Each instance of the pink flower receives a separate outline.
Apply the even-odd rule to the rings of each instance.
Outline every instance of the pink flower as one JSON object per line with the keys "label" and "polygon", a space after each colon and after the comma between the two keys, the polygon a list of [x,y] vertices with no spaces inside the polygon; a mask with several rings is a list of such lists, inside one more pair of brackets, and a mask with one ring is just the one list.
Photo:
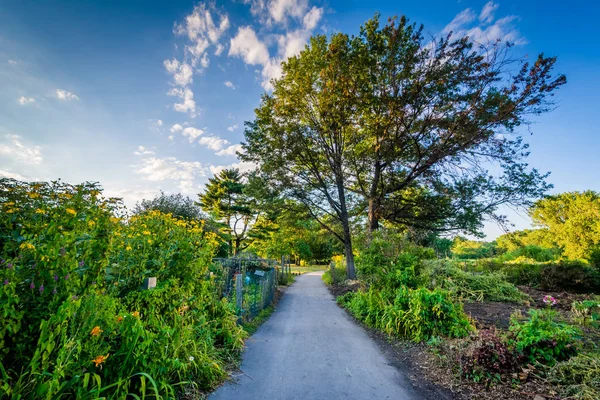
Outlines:
{"label": "pink flower", "polygon": [[547,295],[543,297],[543,302],[547,304],[554,305],[557,303],[557,300],[553,297],[549,295]]}

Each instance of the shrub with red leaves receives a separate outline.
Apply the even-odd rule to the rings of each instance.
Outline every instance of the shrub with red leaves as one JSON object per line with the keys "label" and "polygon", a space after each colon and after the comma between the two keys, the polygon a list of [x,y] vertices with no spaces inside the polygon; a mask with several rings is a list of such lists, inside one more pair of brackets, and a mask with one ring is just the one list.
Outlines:
{"label": "shrub with red leaves", "polygon": [[495,330],[481,330],[470,352],[461,356],[460,363],[462,376],[477,381],[485,380],[488,381],[501,381],[503,375],[517,371],[519,367],[519,360],[515,354],[502,340]]}

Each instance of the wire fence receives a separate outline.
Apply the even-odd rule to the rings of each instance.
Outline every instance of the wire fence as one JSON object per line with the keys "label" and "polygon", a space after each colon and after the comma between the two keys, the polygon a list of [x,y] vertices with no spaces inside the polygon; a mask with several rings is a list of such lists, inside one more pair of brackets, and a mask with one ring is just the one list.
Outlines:
{"label": "wire fence", "polygon": [[273,301],[277,285],[277,274],[276,261],[274,260],[255,258],[216,258],[213,261],[222,267],[222,276],[220,284],[221,295],[227,298],[235,305],[240,321],[247,321],[252,319],[261,311],[270,305]]}

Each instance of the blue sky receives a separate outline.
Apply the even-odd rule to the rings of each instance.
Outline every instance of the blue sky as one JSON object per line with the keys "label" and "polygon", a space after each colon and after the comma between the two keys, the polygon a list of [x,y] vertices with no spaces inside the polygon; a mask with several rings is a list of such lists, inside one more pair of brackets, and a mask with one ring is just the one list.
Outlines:
{"label": "blue sky", "polygon": [[[508,39],[519,44],[513,49],[519,55],[536,55],[540,52],[558,57],[557,70],[566,74],[569,82],[557,93],[558,107],[554,112],[535,119],[533,126],[522,130],[531,146],[530,166],[552,172],[549,181],[555,185],[554,192],[591,189],[600,190],[598,175],[600,168],[600,51],[597,41],[600,6],[586,1],[557,2],[541,1],[368,1],[259,0],[206,2],[188,1],[53,1],[3,0],[0,5],[0,175],[23,179],[62,179],[69,182],[100,181],[110,195],[122,196],[129,206],[162,190],[194,196],[213,173],[226,166],[247,167],[234,156],[243,137],[243,121],[250,120],[263,92],[270,89],[269,79],[278,76],[280,61],[299,52],[311,34],[340,31],[352,33],[377,11],[384,17],[405,14],[414,21],[424,23],[427,34],[436,35],[451,28],[458,34],[468,34],[481,40]],[[508,211],[517,228],[528,227],[528,219]],[[485,230],[491,239],[501,232],[499,228],[489,223]]]}

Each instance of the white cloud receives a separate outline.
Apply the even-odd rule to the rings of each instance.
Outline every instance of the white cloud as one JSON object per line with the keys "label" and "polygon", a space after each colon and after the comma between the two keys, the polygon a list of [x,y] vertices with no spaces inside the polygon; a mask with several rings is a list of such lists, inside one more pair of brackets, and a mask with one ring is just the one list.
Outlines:
{"label": "white cloud", "polygon": [[141,163],[133,166],[134,173],[141,175],[143,180],[155,182],[160,182],[169,180],[177,182],[179,188],[184,192],[188,192],[194,188],[197,179],[206,176],[206,168],[200,162],[194,161],[182,161],[172,157],[168,157],[160,158],[152,156],[141,159]]}
{"label": "white cloud", "polygon": [[173,141],[174,139],[174,135],[169,135],[168,138],[168,140]]}
{"label": "white cloud", "polygon": [[256,169],[257,165],[252,162],[239,161],[241,162],[226,165],[222,165],[218,166],[212,165],[209,168],[210,172],[215,175],[221,172],[222,170],[235,168],[239,169],[242,173],[251,171]]}
{"label": "white cloud", "polygon": [[490,2],[486,3],[481,12],[479,16],[479,21],[483,22],[484,23],[491,23],[494,19],[494,14],[499,5],[493,2],[494,1],[488,1]]}
{"label": "white cloud", "polygon": [[251,5],[251,10],[252,14],[259,18],[261,22],[265,23],[269,26],[274,23],[286,26],[291,18],[292,19],[301,20],[304,16],[308,7],[308,0],[247,0]]}
{"label": "white cloud", "polygon": [[27,97],[23,96],[19,98],[18,101],[20,105],[26,105],[35,102],[35,99],[32,97]]}
{"label": "white cloud", "polygon": [[174,124],[170,129],[170,132],[175,133],[181,132],[183,129],[182,125],[178,124]]}
{"label": "white cloud", "polygon": [[323,9],[313,6],[311,10],[304,16],[303,21],[303,22],[305,29],[309,30],[313,30],[317,25],[321,18],[323,13]]}
{"label": "white cloud", "polygon": [[479,20],[483,25],[472,26],[472,22],[477,21],[477,14],[472,10],[468,8],[459,13],[442,31],[443,35],[452,32],[454,37],[461,37],[468,36],[473,42],[484,45],[498,41],[512,43],[516,45],[522,45],[528,43],[513,25],[514,21],[518,20],[518,16],[510,15],[496,20],[494,14],[499,5],[489,1],[483,8],[479,15]]}
{"label": "white cloud", "polygon": [[238,124],[234,124],[234,125],[228,127],[227,130],[231,132],[232,132],[236,129],[238,128]]}
{"label": "white cloud", "polygon": [[455,16],[453,20],[443,29],[442,33],[446,34],[452,32],[456,33],[460,29],[465,25],[472,22],[476,19],[476,15],[469,7]]}
{"label": "white cloud", "polygon": [[194,8],[191,14],[186,16],[184,22],[180,24],[176,24],[174,30],[177,35],[183,35],[187,37],[191,43],[185,47],[186,54],[191,57],[191,62],[194,67],[200,60],[202,67],[207,68],[209,60],[206,51],[211,44],[217,46],[217,52],[220,53],[219,46],[219,40],[225,32],[230,26],[228,14],[219,12],[213,4],[198,3]]}
{"label": "white cloud", "polygon": [[18,62],[14,60],[10,59],[9,58],[8,63],[13,66],[14,66],[18,64]]}
{"label": "white cloud", "polygon": [[25,181],[29,180],[28,178],[20,174],[13,172],[4,170],[0,170],[0,177],[4,178],[8,178],[17,180],[21,181]]}
{"label": "white cloud", "polygon": [[227,87],[234,90],[235,88],[236,90],[236,86],[230,81],[226,81],[225,80],[224,85]]}
{"label": "white cloud", "polygon": [[219,56],[222,52],[224,50],[224,46],[221,44],[217,44],[214,55]]}
{"label": "white cloud", "polygon": [[241,57],[246,64],[255,65],[265,65],[269,60],[269,53],[266,45],[258,39],[255,32],[251,26],[246,26],[238,29],[236,36],[230,40],[230,47],[228,55],[231,56]]}
{"label": "white cloud", "polygon": [[173,76],[173,80],[176,85],[181,86],[186,86],[192,83],[193,79],[193,72],[192,68],[189,64],[185,63],[181,63],[176,59],[171,60],[165,60],[164,65],[167,71]]}
{"label": "white cloud", "polygon": [[191,117],[196,117],[196,104],[193,98],[194,96],[192,91],[188,88],[180,89],[176,88],[172,88],[167,94],[170,96],[176,96],[182,99],[182,103],[176,103],[173,105],[173,109],[178,112],[189,112]]}
{"label": "white cloud", "polygon": [[155,153],[156,152],[146,149],[144,146],[140,145],[137,150],[133,154],[138,156],[147,155],[154,155]]}
{"label": "white cloud", "polygon": [[162,127],[163,125],[163,121],[159,119],[158,119],[156,123],[158,127]]}
{"label": "white cloud", "polygon": [[204,131],[201,129],[199,129],[191,127],[186,127],[182,132],[183,136],[189,137],[188,138],[190,143],[191,143],[197,138],[204,134]]}
{"label": "white cloud", "polygon": [[60,100],[79,100],[78,96],[68,91],[61,89],[56,89],[55,94],[56,92],[56,97]]}
{"label": "white cloud", "polygon": [[253,0],[251,4],[251,10],[253,14],[258,16],[268,23],[272,21],[286,25],[289,18],[295,19],[301,24],[301,28],[287,32],[282,35],[268,35],[266,39],[271,40],[274,36],[278,46],[276,55],[271,58],[265,41],[260,40],[253,29],[249,26],[241,27],[234,38],[230,40],[229,56],[241,58],[246,64],[262,66],[261,75],[261,85],[267,90],[272,90],[271,80],[280,78],[282,73],[281,63],[287,59],[300,53],[304,48],[312,32],[317,26],[323,15],[323,8],[313,7],[307,12],[309,2],[302,0],[274,0],[270,2],[262,0]]}
{"label": "white cloud", "polygon": [[29,145],[24,144],[20,136],[12,134],[8,134],[6,137],[9,143],[0,144],[0,155],[7,157],[9,157],[27,164],[40,164],[43,160],[41,146]]}
{"label": "white cloud", "polygon": [[207,147],[212,150],[217,151],[221,151],[224,147],[228,145],[229,143],[228,141],[217,136],[204,136],[206,137],[201,137],[198,142],[198,143]]}
{"label": "white cloud", "polygon": [[226,147],[215,153],[218,156],[234,156],[238,153],[236,152],[241,152],[243,149],[241,144],[237,144]]}

